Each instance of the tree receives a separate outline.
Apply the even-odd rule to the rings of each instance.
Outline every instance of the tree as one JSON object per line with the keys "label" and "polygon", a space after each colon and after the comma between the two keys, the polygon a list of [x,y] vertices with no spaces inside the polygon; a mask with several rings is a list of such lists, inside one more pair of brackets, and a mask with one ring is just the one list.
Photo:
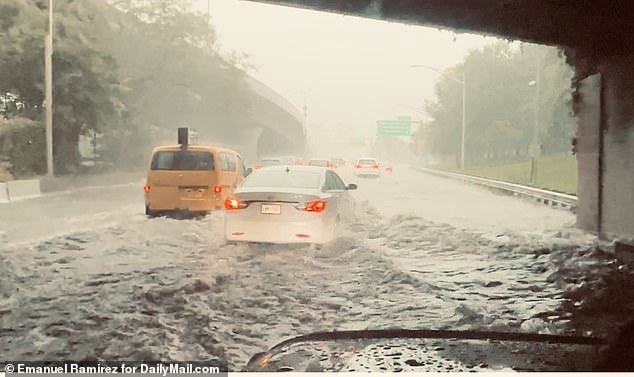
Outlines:
{"label": "tree", "polygon": [[[116,2],[117,9],[108,11],[108,20],[100,34],[109,50],[119,63],[122,80],[126,88],[122,97],[130,117],[123,127],[127,128],[132,125],[137,128],[136,134],[156,134],[157,128],[173,132],[178,125],[186,125],[198,130],[202,137],[221,141],[241,139],[252,123],[247,111],[253,94],[244,82],[245,71],[237,67],[242,63],[233,57],[225,58],[216,51],[215,33],[205,17],[190,13],[187,0],[154,0],[145,5],[127,0]],[[123,131],[112,132],[112,141],[116,142],[115,134],[126,135]],[[144,142],[153,141],[146,137]]]}
{"label": "tree", "polygon": [[427,103],[426,108],[433,120],[429,138],[436,153],[455,156],[458,162],[460,154],[462,131],[461,127],[462,99],[461,86],[449,77],[465,74],[467,78],[466,96],[467,118],[466,139],[466,161],[477,162],[494,153],[512,151],[525,154],[533,137],[535,100],[535,88],[527,84],[536,79],[537,64],[540,64],[540,115],[539,122],[542,140],[546,141],[548,152],[566,151],[570,132],[574,127],[574,121],[570,114],[570,99],[572,70],[565,63],[555,48],[533,45],[523,45],[519,48],[506,42],[498,42],[470,52],[463,61],[441,76],[435,87],[436,99]]}
{"label": "tree", "polygon": [[[54,118],[54,159],[57,173],[71,173],[77,171],[80,161],[78,141],[81,134],[103,134],[105,153],[114,163],[142,163],[146,148],[163,136],[163,129],[173,132],[177,126],[185,124],[198,129],[202,135],[218,139],[239,139],[253,122],[246,111],[254,95],[244,82],[245,71],[238,67],[244,64],[233,56],[225,58],[218,53],[214,31],[205,18],[190,12],[189,0],[153,0],[139,5],[139,1],[123,0],[114,3],[68,0],[56,0],[53,66]],[[44,92],[43,51],[48,18],[47,1],[4,0],[0,5],[0,113],[3,118],[26,117],[42,125]]]}
{"label": "tree", "polygon": [[[116,74],[116,64],[112,57],[102,53],[94,38],[93,20],[99,14],[93,2],[84,2],[68,0],[57,0],[55,4],[54,53],[53,57],[54,73],[53,89],[54,93],[54,160],[58,173],[74,172],[79,164],[78,139],[83,131],[103,129],[116,116],[117,90],[118,78]],[[5,106],[4,117],[21,115],[41,122],[43,117],[44,81],[43,69],[44,39],[48,17],[45,6],[42,2],[7,0],[3,5],[0,38],[0,64],[3,68],[0,74],[0,91],[5,99],[10,98],[9,104],[19,104],[19,113],[6,111],[12,106]]]}

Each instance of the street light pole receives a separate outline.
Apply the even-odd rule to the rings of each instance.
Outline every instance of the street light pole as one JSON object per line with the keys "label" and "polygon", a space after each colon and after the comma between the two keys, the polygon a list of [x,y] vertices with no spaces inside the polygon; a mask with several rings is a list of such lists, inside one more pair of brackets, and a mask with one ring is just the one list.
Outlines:
{"label": "street light pole", "polygon": [[462,119],[461,142],[461,159],[460,166],[461,170],[464,170],[465,162],[465,148],[466,126],[466,75],[464,72],[459,78],[446,73],[446,70],[443,70],[429,66],[425,65],[411,65],[412,68],[420,68],[418,67],[426,68],[439,73],[443,73],[447,75],[447,77],[456,82],[462,84]]}
{"label": "street light pole", "polygon": [[52,83],[52,65],[53,43],[53,0],[49,0],[49,27],[48,34],[45,41],[45,92],[46,114],[46,141],[47,175],[51,177],[54,175],[53,152],[53,106]]}
{"label": "street light pole", "polygon": [[541,69],[538,51],[536,54],[536,73],[535,80],[529,83],[529,86],[535,86],[534,105],[534,120],[533,135],[530,150],[531,160],[530,183],[534,185],[537,177],[537,159],[541,154],[540,127],[539,116],[540,118],[540,80]]}
{"label": "street light pole", "polygon": [[306,128],[307,114],[307,95],[305,91],[304,92],[304,96],[303,113],[303,122],[304,128]]}
{"label": "street light pole", "polygon": [[461,149],[461,170],[464,170],[465,162],[465,150],[466,116],[466,76],[464,73],[462,76],[462,126]]}

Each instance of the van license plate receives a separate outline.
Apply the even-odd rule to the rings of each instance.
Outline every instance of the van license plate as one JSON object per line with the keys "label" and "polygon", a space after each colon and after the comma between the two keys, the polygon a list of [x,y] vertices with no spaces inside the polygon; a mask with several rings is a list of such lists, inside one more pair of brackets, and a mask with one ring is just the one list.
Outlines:
{"label": "van license plate", "polygon": [[281,214],[281,205],[277,204],[262,204],[261,207],[261,214]]}
{"label": "van license plate", "polygon": [[201,190],[189,190],[187,191],[189,199],[190,198],[202,198],[203,194],[203,191]]}

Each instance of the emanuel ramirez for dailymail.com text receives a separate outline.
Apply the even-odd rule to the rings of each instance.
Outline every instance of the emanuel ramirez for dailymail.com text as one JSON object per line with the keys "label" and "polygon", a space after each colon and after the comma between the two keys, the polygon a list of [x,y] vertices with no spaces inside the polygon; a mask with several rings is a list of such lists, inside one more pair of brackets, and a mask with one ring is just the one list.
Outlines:
{"label": "emanuel ramirez for dailymail.com text", "polygon": [[109,362],[103,365],[97,363],[90,365],[85,365],[77,363],[53,363],[53,365],[43,365],[43,363],[33,362],[10,362],[5,364],[3,369],[7,376],[17,375],[15,374],[26,375],[58,374],[89,374],[94,375],[117,374],[141,374],[166,377],[172,375],[217,375],[224,374],[221,367],[209,365],[204,365],[198,362],[194,363],[149,363],[135,362],[131,364]]}

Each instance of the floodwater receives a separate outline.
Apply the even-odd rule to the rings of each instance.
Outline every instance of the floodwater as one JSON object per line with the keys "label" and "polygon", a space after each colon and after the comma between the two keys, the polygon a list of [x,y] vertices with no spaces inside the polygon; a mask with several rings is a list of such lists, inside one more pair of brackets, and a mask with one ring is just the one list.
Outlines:
{"label": "floodwater", "polygon": [[352,179],[348,171],[342,174],[348,181],[357,183],[357,219],[336,242],[319,250],[303,247],[223,245],[221,211],[199,220],[149,219],[143,215],[142,176],[137,184],[88,188],[0,206],[0,294],[0,353],[8,360],[46,360],[98,358],[105,360],[192,360],[227,359],[232,370],[240,370],[254,353],[262,351],[287,338],[315,331],[399,327],[405,328],[486,329],[548,333],[578,333],[589,328],[575,328],[575,316],[593,312],[583,311],[593,288],[604,288],[599,277],[619,268],[611,257],[596,258],[593,237],[573,228],[575,216],[563,209],[555,209],[521,199],[499,195],[480,188],[428,175],[402,166],[378,179]]}

